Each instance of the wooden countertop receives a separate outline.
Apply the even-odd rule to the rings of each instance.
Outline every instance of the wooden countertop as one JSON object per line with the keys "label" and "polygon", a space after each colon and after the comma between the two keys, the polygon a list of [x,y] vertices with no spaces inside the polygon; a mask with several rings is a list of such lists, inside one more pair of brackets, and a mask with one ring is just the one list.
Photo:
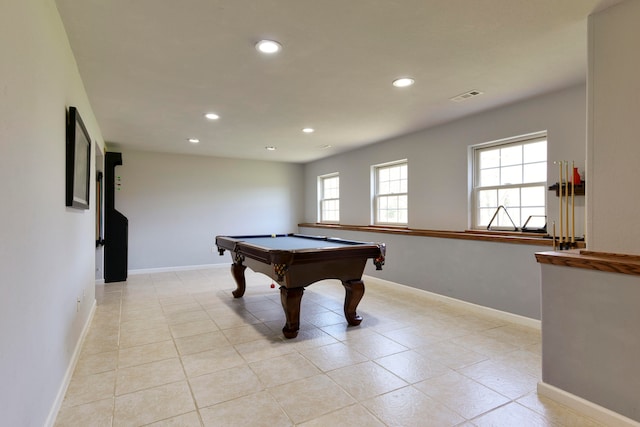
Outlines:
{"label": "wooden countertop", "polygon": [[585,250],[570,250],[568,251],[553,251],[536,253],[536,259],[540,263],[579,268],[633,275],[640,275],[640,256],[634,255],[621,254],[589,251]]}

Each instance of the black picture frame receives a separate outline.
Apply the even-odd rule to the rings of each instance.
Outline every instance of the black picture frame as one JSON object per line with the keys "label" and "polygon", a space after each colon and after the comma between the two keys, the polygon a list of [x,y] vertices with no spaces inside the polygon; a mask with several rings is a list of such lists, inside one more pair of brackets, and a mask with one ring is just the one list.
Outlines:
{"label": "black picture frame", "polygon": [[76,107],[71,106],[68,110],[66,128],[66,206],[78,209],[89,209],[90,203],[90,170],[91,140],[80,115]]}

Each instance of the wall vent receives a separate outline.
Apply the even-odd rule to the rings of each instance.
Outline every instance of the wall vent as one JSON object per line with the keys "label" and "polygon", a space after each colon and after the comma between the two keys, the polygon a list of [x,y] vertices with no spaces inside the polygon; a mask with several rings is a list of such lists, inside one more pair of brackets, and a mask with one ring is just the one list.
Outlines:
{"label": "wall vent", "polygon": [[456,96],[449,99],[455,102],[461,102],[469,99],[482,94],[484,93],[478,90],[472,90],[465,93]]}

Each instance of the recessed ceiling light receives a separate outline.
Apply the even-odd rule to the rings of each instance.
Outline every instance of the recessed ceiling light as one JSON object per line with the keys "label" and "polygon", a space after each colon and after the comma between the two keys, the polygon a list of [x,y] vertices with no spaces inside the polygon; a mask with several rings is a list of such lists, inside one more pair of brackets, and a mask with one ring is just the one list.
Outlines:
{"label": "recessed ceiling light", "polygon": [[196,138],[190,138],[187,140],[191,143],[196,144],[200,142],[200,140]]}
{"label": "recessed ceiling light", "polygon": [[274,146],[266,146],[265,149],[269,151],[275,151],[276,149],[276,147]]}
{"label": "recessed ceiling light", "polygon": [[319,148],[323,149],[327,149],[332,148],[332,146],[327,144],[328,145],[324,145]]}
{"label": "recessed ceiling light", "polygon": [[302,132],[307,133],[312,133],[316,130],[312,128],[304,128],[303,127]]}
{"label": "recessed ceiling light", "polygon": [[207,113],[203,116],[206,116],[204,117],[210,120],[216,120],[220,118],[220,116],[218,114],[210,112],[211,113]]}
{"label": "recessed ceiling light", "polygon": [[414,79],[409,77],[402,77],[404,78],[399,78],[393,81],[393,86],[398,87],[406,87],[410,86],[414,84]]}
{"label": "recessed ceiling light", "polygon": [[261,52],[264,53],[268,54],[272,54],[276,53],[281,50],[282,47],[278,42],[270,40],[262,40],[255,44],[256,49]]}

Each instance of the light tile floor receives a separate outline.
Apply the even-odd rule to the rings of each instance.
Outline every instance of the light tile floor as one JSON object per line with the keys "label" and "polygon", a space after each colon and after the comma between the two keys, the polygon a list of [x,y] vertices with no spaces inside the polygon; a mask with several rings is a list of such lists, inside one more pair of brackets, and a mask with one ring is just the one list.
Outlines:
{"label": "light tile floor", "polygon": [[247,270],[247,292],[242,299],[234,299],[230,292],[236,287],[228,268],[209,269],[131,276],[127,282],[96,286],[97,310],[55,426],[305,426],[570,426],[593,427],[601,425],[535,393],[541,370],[539,331],[440,302],[399,287],[393,288],[370,279],[358,311],[365,319],[359,327],[347,327],[342,312],[344,290],[338,281],[325,281],[308,286],[302,301],[300,335],[289,341],[280,334],[285,320],[277,288],[270,289],[270,279]]}

